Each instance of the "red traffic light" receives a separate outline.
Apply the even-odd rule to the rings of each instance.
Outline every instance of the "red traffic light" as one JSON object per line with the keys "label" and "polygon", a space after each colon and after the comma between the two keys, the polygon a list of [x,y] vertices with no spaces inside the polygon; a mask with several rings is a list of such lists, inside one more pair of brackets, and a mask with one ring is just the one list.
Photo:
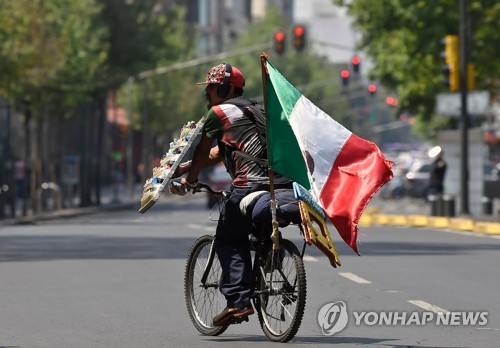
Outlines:
{"label": "red traffic light", "polygon": [[293,37],[294,35],[293,43],[296,50],[299,51],[303,50],[305,46],[305,27],[301,25],[295,25],[293,31]]}
{"label": "red traffic light", "polygon": [[353,67],[353,71],[356,73],[360,72],[359,71],[359,67],[360,67],[361,60],[359,56],[353,56],[351,60],[352,65]]}
{"label": "red traffic light", "polygon": [[301,25],[296,25],[294,28],[294,35],[295,35],[299,36],[304,35],[305,31],[304,27]]}
{"label": "red traffic light", "polygon": [[374,95],[377,90],[377,86],[374,84],[369,84],[368,86],[368,90],[371,95]]}
{"label": "red traffic light", "polygon": [[283,42],[285,39],[285,33],[283,31],[279,31],[275,33],[275,40],[279,42]]}
{"label": "red traffic light", "polygon": [[397,106],[398,104],[397,99],[393,97],[389,96],[385,99],[387,105],[392,106]]}
{"label": "red traffic light", "polygon": [[345,69],[343,69],[340,73],[341,77],[344,79],[348,79],[350,77],[350,73],[349,70]]}
{"label": "red traffic light", "polygon": [[341,70],[340,75],[342,79],[342,83],[344,87],[348,87],[347,86],[349,82],[350,72],[348,71],[350,70],[345,69]]}
{"label": "red traffic light", "polygon": [[274,48],[275,52],[279,55],[283,55],[285,51],[285,41],[286,35],[284,31],[277,31],[274,35]]}

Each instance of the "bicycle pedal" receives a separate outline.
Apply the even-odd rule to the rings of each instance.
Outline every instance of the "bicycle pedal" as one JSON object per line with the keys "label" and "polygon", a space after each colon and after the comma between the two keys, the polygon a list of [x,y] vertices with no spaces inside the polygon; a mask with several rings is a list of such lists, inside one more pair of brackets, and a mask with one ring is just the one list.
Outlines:
{"label": "bicycle pedal", "polygon": [[249,322],[249,317],[247,316],[243,316],[245,317],[240,317],[232,319],[230,323],[231,324],[240,324],[244,322]]}

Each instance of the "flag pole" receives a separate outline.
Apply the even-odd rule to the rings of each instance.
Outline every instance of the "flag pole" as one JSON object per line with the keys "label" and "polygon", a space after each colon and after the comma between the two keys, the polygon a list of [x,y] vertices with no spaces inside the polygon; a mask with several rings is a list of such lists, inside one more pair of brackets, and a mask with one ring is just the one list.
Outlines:
{"label": "flag pole", "polygon": [[[272,233],[270,238],[273,242],[273,250],[277,250],[280,248],[279,243],[279,226],[276,215],[277,203],[275,198],[274,181],[274,172],[269,164],[268,169],[270,188],[271,205],[272,227]],[[267,116],[267,92],[266,94],[268,70],[266,62],[269,57],[264,51],[261,55],[261,62],[262,78],[263,88],[264,108]],[[269,161],[269,151],[270,150],[266,149],[268,155],[267,157]],[[267,126],[266,128],[266,140],[267,138]]]}

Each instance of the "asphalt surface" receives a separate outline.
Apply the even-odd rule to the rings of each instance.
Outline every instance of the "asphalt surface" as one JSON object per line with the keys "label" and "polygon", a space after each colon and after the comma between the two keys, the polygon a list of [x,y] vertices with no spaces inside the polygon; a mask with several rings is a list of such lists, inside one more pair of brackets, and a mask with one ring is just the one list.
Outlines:
{"label": "asphalt surface", "polygon": [[[183,276],[185,261],[190,245],[201,235],[214,233],[215,222],[209,221],[204,198],[167,196],[144,215],[137,213],[138,204],[126,210],[93,211],[81,216],[0,227],[0,347],[235,347],[275,347],[264,336],[254,315],[249,323],[233,326],[219,337],[201,337],[190,322],[185,307],[183,293]],[[308,285],[306,311],[300,330],[291,344],[300,347],[323,346],[353,347],[364,346],[389,347],[497,347],[500,340],[500,306],[498,302],[500,242],[497,236],[438,229],[385,226],[363,228],[359,237],[361,257],[354,254],[332,230],[343,266],[335,270],[315,247],[307,247],[305,261]],[[414,303],[453,312],[487,312],[488,324],[480,326],[446,326],[430,322],[425,325],[356,325],[354,312],[386,312],[409,313],[426,311]],[[324,336],[318,322],[318,313],[324,305],[338,301],[346,302],[350,322],[344,330],[332,336]],[[285,236],[301,246],[300,237],[295,227],[283,230]]]}

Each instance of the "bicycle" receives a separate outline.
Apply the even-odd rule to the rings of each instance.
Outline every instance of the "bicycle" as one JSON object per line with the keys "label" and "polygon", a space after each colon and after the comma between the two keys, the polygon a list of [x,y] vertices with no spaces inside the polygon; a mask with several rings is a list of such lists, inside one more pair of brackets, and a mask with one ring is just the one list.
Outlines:
{"label": "bicycle", "polygon": [[[265,236],[267,231],[259,231],[260,236],[249,238],[250,248],[254,256],[252,269],[253,285],[253,293],[251,299],[254,308],[258,315],[260,326],[269,340],[276,342],[286,342],[292,339],[299,329],[305,309],[307,287],[305,270],[303,260],[306,244],[324,245],[320,248],[323,252],[328,251],[328,256],[333,266],[340,265],[337,254],[330,237],[323,219],[323,226],[313,210],[304,200],[299,200],[302,222],[299,226],[301,232],[304,237],[304,244],[301,253],[294,243],[286,239],[279,239],[279,249],[274,248],[269,238]],[[214,336],[220,335],[227,329],[229,325],[248,321],[248,317],[238,318],[224,326],[213,326],[212,318],[225,308],[226,302],[224,297],[219,290],[222,272],[214,247],[215,237],[211,235],[204,235],[196,240],[189,252],[185,270],[184,284],[186,304],[190,318],[196,329],[203,335]],[[222,201],[229,193],[222,191],[218,192],[214,191],[206,184],[198,184],[197,191],[209,192],[222,196]],[[322,229],[320,234],[311,223],[316,222]]]}

